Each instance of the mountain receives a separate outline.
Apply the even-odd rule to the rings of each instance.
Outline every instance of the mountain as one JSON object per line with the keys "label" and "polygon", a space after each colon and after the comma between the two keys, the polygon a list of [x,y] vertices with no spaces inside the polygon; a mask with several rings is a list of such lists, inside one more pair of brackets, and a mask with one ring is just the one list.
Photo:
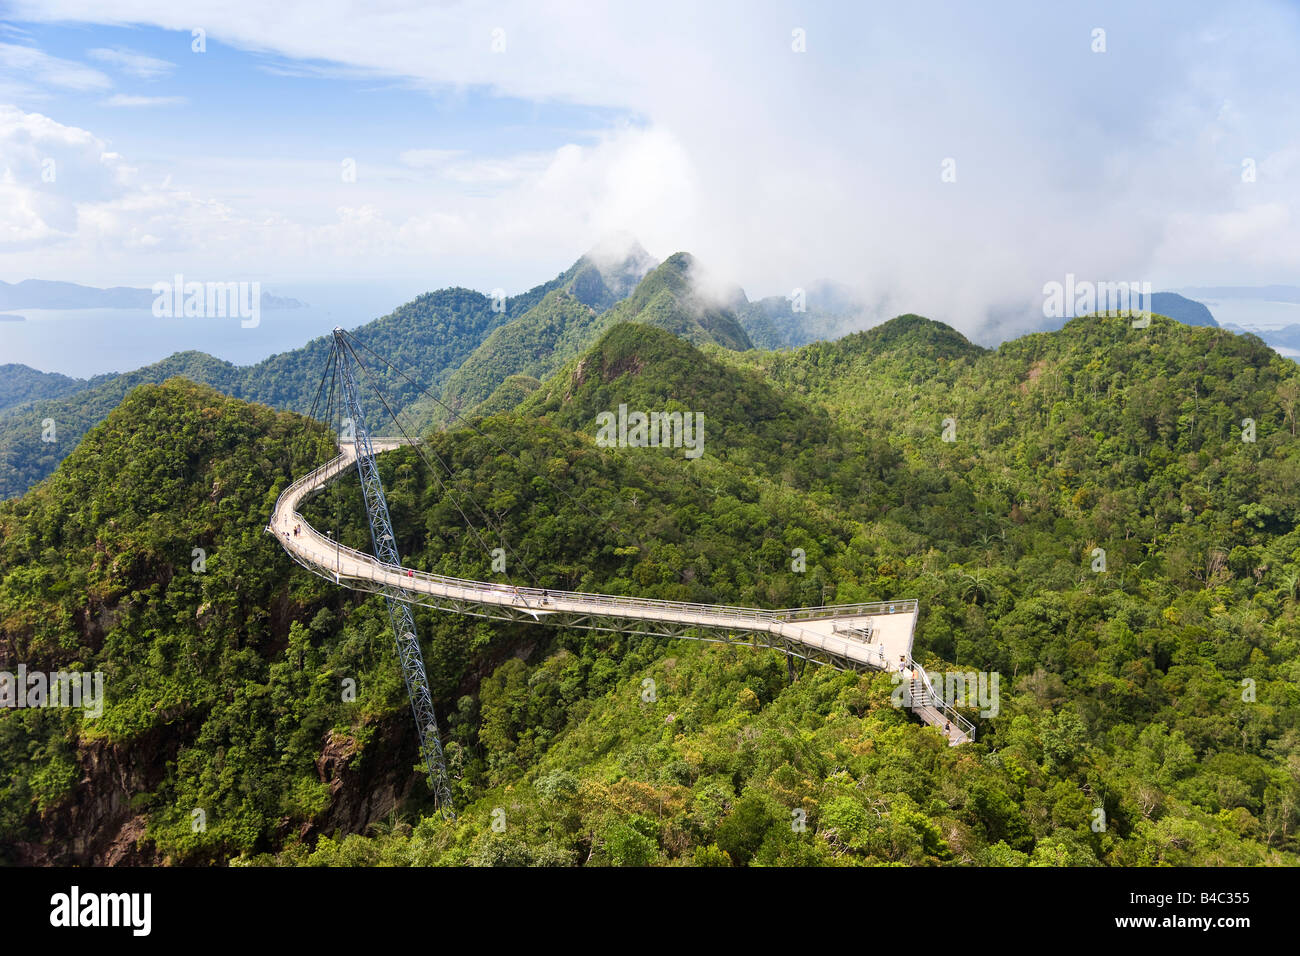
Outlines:
{"label": "mountain", "polygon": [[[459,415],[488,398],[510,376],[543,377],[592,342],[604,324],[598,319],[605,311],[628,296],[657,264],[635,240],[603,243],[586,253],[565,273],[522,298],[513,318],[492,332],[449,377],[439,401]],[[436,421],[447,421],[451,415],[433,402],[424,402],[418,412]]]}
{"label": "mountain", "polygon": [[1209,308],[1202,303],[1172,292],[1152,293],[1150,307],[1154,313],[1167,316],[1188,325],[1217,327],[1218,325]]}
{"label": "mountain", "polygon": [[1197,298],[1214,300],[1218,298],[1249,299],[1291,303],[1300,303],[1300,286],[1284,285],[1270,285],[1251,287],[1200,287],[1188,288],[1180,291]]}
{"label": "mountain", "polygon": [[615,235],[589,250],[564,277],[565,281],[561,287],[572,293],[575,298],[601,312],[626,298],[659,263],[635,239]]}
{"label": "mountain", "polygon": [[738,319],[755,346],[761,349],[796,348],[817,341],[834,339],[852,330],[855,325],[865,324],[861,318],[862,307],[856,295],[846,287],[829,281],[821,281],[806,289],[793,290],[790,296],[771,296],[744,304],[737,311]]}
{"label": "mountain", "polygon": [[[439,400],[459,414],[486,398],[510,376],[544,377],[584,346],[597,331],[600,312],[564,288],[557,288],[547,294],[538,305],[511,322],[495,329],[448,378]],[[449,416],[445,414],[432,416],[443,421]]]}
{"label": "mountain", "polygon": [[[973,744],[955,748],[892,704],[890,676],[795,668],[779,654],[742,647],[494,623],[419,609],[416,616],[442,724],[459,819],[438,817],[418,776],[407,705],[380,597],[341,591],[294,565],[261,530],[277,491],[329,453],[323,427],[179,381],[136,388],[38,488],[0,506],[0,659],[103,671],[107,698],[99,719],[59,709],[0,711],[0,846],[8,862],[497,865],[1296,865],[1300,860],[1300,713],[1291,705],[1298,604],[1300,371],[1254,338],[1157,317],[1141,331],[1122,318],[1087,317],[984,350],[941,323],[906,315],[861,333],[780,353],[701,348],[645,323],[616,323],[539,385],[511,380],[523,402],[468,429],[451,429],[379,458],[400,551],[410,566],[461,576],[491,575],[490,545],[507,540],[515,556],[507,580],[657,598],[774,608],[910,597],[920,601],[915,654],[937,675],[1000,677]],[[597,445],[597,416],[618,407],[703,413],[704,451]],[[306,502],[305,517],[356,547],[368,533],[353,474]],[[192,827],[191,809],[205,808],[206,828]],[[352,678],[356,702],[338,692]]]}
{"label": "mountain", "polygon": [[[68,310],[102,308],[138,309],[151,309],[157,295],[149,289],[125,287],[97,288],[66,282],[29,279],[12,284],[0,281],[0,309],[43,309]],[[260,308],[268,310],[301,308],[304,304],[292,298],[276,296],[262,290]]]}
{"label": "mountain", "polygon": [[509,300],[511,318],[517,317],[536,307],[547,295],[556,290],[568,292],[578,301],[600,312],[626,297],[657,263],[634,238],[614,236],[595,246],[557,277]]}
{"label": "mountain", "polygon": [[25,365],[11,364],[0,365],[0,410],[28,401],[55,398],[74,392],[86,386],[86,381],[54,373],[42,372]]}
{"label": "mountain", "polygon": [[631,322],[652,325],[666,330],[697,345],[715,344],[728,349],[742,351],[754,347],[732,310],[737,303],[735,295],[712,297],[700,287],[697,261],[689,253],[679,252],[672,256],[645,277],[627,298],[609,310],[604,319],[604,327],[608,328],[620,322]]}
{"label": "mountain", "polygon": [[[542,379],[594,342],[606,330],[619,322],[646,323],[668,330],[698,344],[709,343],[732,349],[753,347],[730,305],[718,304],[700,292],[694,259],[682,252],[644,274],[653,262],[636,244],[619,259],[606,250],[594,250],[585,255],[536,306],[493,332],[448,379],[440,401],[458,415],[483,401],[512,374]],[[439,422],[449,420],[451,413],[437,407],[430,410],[430,417]],[[738,287],[722,297],[725,302],[746,302]]]}
{"label": "mountain", "polygon": [[[297,349],[274,355],[254,365],[238,367],[199,352],[179,353],[148,367],[119,375],[99,375],[62,399],[49,392],[23,397],[21,384],[8,389],[11,401],[7,407],[0,402],[0,499],[17,495],[51,472],[90,426],[101,420],[134,386],[179,375],[215,387],[226,394],[278,408],[308,412],[316,398],[331,339],[324,335]],[[422,399],[423,389],[438,389],[492,331],[537,307],[549,292],[578,287],[594,302],[606,301],[623,289],[645,262],[645,251],[634,245],[619,262],[596,261],[586,256],[554,280],[499,303],[471,289],[453,288],[427,293],[352,331],[357,341],[383,356],[401,356],[402,372],[387,368],[367,354],[363,357],[392,407],[411,430],[418,430],[430,420],[432,403]],[[485,398],[507,376],[503,373],[478,397]],[[51,442],[45,422],[55,423]],[[565,302],[577,303],[576,293]]]}
{"label": "mountain", "polygon": [[835,427],[826,411],[770,387],[760,376],[740,372],[718,358],[705,355],[682,338],[655,326],[621,323],[613,327],[579,359],[574,360],[535,390],[518,409],[524,416],[539,416],[575,432],[587,432],[602,411],[617,414],[620,404],[636,410],[675,410],[699,416],[706,453],[713,459],[744,462],[747,469],[773,478],[785,475],[791,487],[804,488],[817,479],[833,481],[827,465],[850,454],[848,448],[860,445],[860,441]]}

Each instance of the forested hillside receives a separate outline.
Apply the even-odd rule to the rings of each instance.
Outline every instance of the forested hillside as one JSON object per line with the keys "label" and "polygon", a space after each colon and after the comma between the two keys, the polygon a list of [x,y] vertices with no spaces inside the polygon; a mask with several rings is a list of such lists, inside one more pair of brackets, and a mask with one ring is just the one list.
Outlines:
{"label": "forested hillside", "polygon": [[513,321],[494,330],[448,378],[440,398],[450,412],[431,402],[430,418],[441,421],[452,419],[452,413],[463,414],[487,398],[511,375],[522,375],[534,378],[544,377],[593,339],[600,312],[563,289],[556,289],[548,294],[538,305]]}
{"label": "forested hillside", "polygon": [[[711,302],[699,291],[694,275],[695,261],[684,252],[671,257],[635,284],[627,280],[647,263],[633,252],[620,266],[600,269],[581,260],[563,286],[548,293],[537,306],[494,331],[449,377],[440,400],[447,407],[426,401],[430,419],[443,423],[473,410],[513,374],[542,379],[590,346],[607,329],[620,322],[643,323],[670,331],[696,344],[710,343],[737,350],[753,347],[737,318],[727,307]],[[625,279],[622,283],[600,278],[610,272]],[[615,300],[606,286],[615,286],[621,295]]]}
{"label": "forested hillside", "polygon": [[[439,405],[422,396],[422,388],[439,392],[450,375],[465,364],[453,394],[457,408],[484,400],[512,373],[545,374],[596,338],[585,323],[628,295],[656,263],[637,243],[612,255],[591,251],[554,279],[499,302],[471,289],[449,288],[422,295],[385,316],[351,330],[356,340],[386,358],[399,357],[403,370],[419,370],[415,382],[367,354],[369,371],[413,431],[443,417]],[[45,476],[71,451],[89,427],[102,420],[129,390],[142,383],[158,383],[177,375],[214,387],[225,394],[277,408],[307,413],[311,409],[331,343],[326,333],[297,349],[274,355],[252,366],[236,366],[200,352],[178,353],[152,365],[128,373],[100,375],[88,380],[72,379],[19,366],[0,366],[0,500],[21,493]],[[503,325],[514,330],[484,351],[485,338]],[[45,422],[54,422],[53,441]]]}
{"label": "forested hillside", "polygon": [[[697,345],[716,344],[732,350],[744,350],[754,347],[728,302],[716,301],[701,289],[695,271],[699,267],[694,257],[683,251],[670,257],[646,277],[627,298],[609,310],[603,327],[607,328],[619,322],[636,322],[662,328]],[[736,290],[742,301],[744,295]]]}
{"label": "forested hillside", "polygon": [[[158,383],[177,374],[209,385],[228,395],[306,414],[312,406],[330,347],[330,337],[323,335],[298,349],[278,354],[252,366],[236,366],[200,352],[178,353],[153,365],[122,375],[100,375],[67,397],[19,403],[0,411],[0,499],[19,494],[49,473],[75,446],[87,429],[104,418],[131,388],[143,383]],[[422,295],[386,316],[352,330],[357,340],[384,356],[401,356],[406,368],[420,368],[423,387],[437,387],[494,328],[527,310],[531,294],[506,300],[501,311],[493,310],[491,298],[469,289],[447,289]],[[376,361],[371,370],[396,409],[404,408],[420,395],[419,387]],[[44,440],[46,419],[55,422],[55,441]]]}
{"label": "forested hillside", "polygon": [[25,402],[58,397],[78,390],[86,385],[86,381],[55,373],[42,372],[25,365],[11,363],[0,366],[0,410]]}
{"label": "forested hillside", "polygon": [[[508,581],[634,595],[772,607],[915,597],[921,604],[915,655],[933,669],[998,673],[997,715],[977,716],[978,741],[957,748],[892,704],[890,676],[795,669],[774,652],[476,621],[421,609],[416,616],[443,725],[459,820],[431,814],[382,603],[322,583],[291,562],[260,529],[283,483],[326,454],[322,432],[299,420],[177,382],[137,389],[46,483],[0,509],[0,650],[7,659],[103,668],[109,705],[100,719],[29,709],[0,714],[0,843],[19,859],[481,864],[1297,864],[1300,860],[1300,716],[1297,368],[1253,339],[1156,317],[1148,329],[1093,316],[986,351],[940,323],[909,315],[841,340],[778,353],[698,347],[647,324],[617,324],[539,385],[519,375],[493,395],[504,409],[478,424],[429,436],[458,499],[479,501],[513,550]],[[490,557],[413,448],[380,457],[400,553],[415,568],[491,578]],[[595,446],[595,415],[618,406],[703,413],[705,454]],[[352,546],[367,546],[358,487],[350,476],[307,504],[307,518]],[[69,836],[90,819],[96,838],[76,847]],[[190,571],[192,547],[207,549],[207,573]]]}

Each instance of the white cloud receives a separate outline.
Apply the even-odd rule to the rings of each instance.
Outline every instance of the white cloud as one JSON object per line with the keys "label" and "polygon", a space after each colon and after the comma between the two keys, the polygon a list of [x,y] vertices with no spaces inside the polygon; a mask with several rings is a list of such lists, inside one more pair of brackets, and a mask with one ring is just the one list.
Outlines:
{"label": "white cloud", "polygon": [[92,92],[111,88],[111,80],[103,73],[79,63],[51,56],[34,47],[10,43],[0,42],[0,81],[9,92],[21,91],[30,96],[46,96],[53,90],[72,92]]}
{"label": "white cloud", "polygon": [[124,107],[129,108],[180,105],[186,103],[186,98],[181,96],[146,96],[123,94],[115,94],[104,100],[104,104],[111,107]]}
{"label": "white cloud", "polygon": [[116,154],[109,152],[105,143],[86,130],[61,125],[40,114],[27,113],[10,106],[0,106],[0,174],[5,200],[0,206],[0,240],[6,248],[38,248],[77,235],[77,206],[82,202],[107,199],[117,194],[127,173]]}
{"label": "white cloud", "polygon": [[398,157],[400,162],[410,167],[422,169],[443,167],[451,161],[457,159],[465,154],[465,150],[453,149],[409,149],[400,152]]}
{"label": "white cloud", "polygon": [[87,51],[87,55],[135,78],[150,80],[168,75],[176,68],[176,63],[121,48],[95,48]]}
{"label": "white cloud", "polygon": [[120,263],[143,249],[193,250],[200,248],[219,249],[223,243],[239,241],[239,217],[223,204],[195,196],[183,190],[138,183],[137,171],[90,131],[57,123],[46,116],[0,105],[0,246],[7,254],[5,260],[25,264],[8,272],[22,276],[60,277],[48,273],[52,259],[50,248],[59,250],[58,261],[83,265],[100,257]]}
{"label": "white cloud", "polygon": [[[337,165],[327,159],[307,167],[292,161],[235,165],[212,159],[228,179],[201,191],[177,177],[151,182],[93,133],[10,107],[0,107],[0,154],[8,163],[0,180],[0,243],[5,273],[116,284],[131,283],[177,271],[228,275],[285,273],[307,259],[322,274],[387,271],[391,275],[426,273],[432,261],[478,259],[489,288],[499,285],[516,291],[545,278],[555,262],[573,258],[598,236],[625,224],[647,242],[665,248],[670,236],[661,229],[664,208],[689,209],[690,167],[678,143],[665,132],[626,128],[587,146],[570,145],[549,153],[530,152],[487,163],[465,159],[460,152],[442,157],[450,166],[418,169],[419,189],[410,189],[411,165],[361,166],[357,184],[341,183]],[[529,267],[518,270],[502,261],[502,250],[522,249]],[[53,156],[58,174],[53,183],[41,182],[42,161]],[[402,156],[408,163],[431,162],[433,156]]]}
{"label": "white cloud", "polygon": [[[989,306],[1018,307],[1032,320],[1043,283],[1072,272],[1081,277],[1151,279],[1160,287],[1214,281],[1293,281],[1300,268],[1297,169],[1300,123],[1297,16],[1283,3],[1251,0],[1230,11],[1203,0],[1149,5],[1099,3],[1085,23],[1072,13],[1014,0],[994,10],[965,4],[890,7],[887,15],[852,6],[672,3],[595,8],[560,2],[508,2],[492,7],[390,3],[361,15],[345,0],[274,4],[199,0],[180,9],[166,0],[19,0],[17,18],[161,26],[185,32],[202,23],[210,40],[277,56],[291,73],[377,77],[438,90],[478,86],[521,99],[610,106],[638,119],[587,144],[490,156],[423,146],[407,129],[392,130],[392,164],[361,163],[358,182],[343,186],[330,162],[236,164],[219,157],[188,189],[221,203],[225,226],[204,239],[171,219],[149,230],[157,256],[186,243],[222,261],[260,260],[284,268],[421,268],[451,256],[488,256],[515,276],[537,263],[570,257],[606,232],[628,230],[660,257],[683,247],[754,294],[783,293],[827,276],[847,282],[884,308],[922,311],[969,330],[979,327]],[[99,233],[103,250],[144,208],[116,208]],[[1090,30],[1106,23],[1109,53],[1090,53]],[[1242,157],[1258,161],[1258,182],[1240,182]],[[791,51],[791,29],[807,30],[807,53]],[[958,180],[941,182],[940,162],[953,157]],[[177,194],[166,194],[183,214],[202,215]],[[504,29],[505,51],[492,53],[492,30]]]}

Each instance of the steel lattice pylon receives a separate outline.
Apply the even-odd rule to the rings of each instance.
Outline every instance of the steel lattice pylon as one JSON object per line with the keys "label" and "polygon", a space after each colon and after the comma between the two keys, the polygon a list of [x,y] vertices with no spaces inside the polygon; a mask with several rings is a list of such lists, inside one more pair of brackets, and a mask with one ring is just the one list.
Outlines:
{"label": "steel lattice pylon", "polygon": [[[405,683],[415,719],[428,779],[437,806],[445,816],[454,816],[451,793],[429,684],[413,618],[411,594],[404,589],[385,586],[377,589],[385,598]],[[344,404],[352,424],[356,453],[356,461],[376,559],[387,565],[400,566],[392,525],[368,430],[366,426],[353,368],[356,359],[345,342],[343,330],[335,328],[333,337],[342,379]]]}

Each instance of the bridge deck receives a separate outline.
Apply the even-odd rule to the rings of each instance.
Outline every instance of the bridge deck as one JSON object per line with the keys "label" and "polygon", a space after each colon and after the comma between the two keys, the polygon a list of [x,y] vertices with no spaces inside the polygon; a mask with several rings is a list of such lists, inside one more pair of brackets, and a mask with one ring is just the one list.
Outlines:
{"label": "bridge deck", "polygon": [[[341,455],[290,485],[278,499],[268,527],[294,559],[317,574],[346,587],[391,593],[402,599],[474,615],[514,621],[523,620],[564,626],[667,636],[692,636],[777,647],[801,657],[844,669],[896,669],[901,660],[911,666],[912,641],[918,611],[915,600],[779,610],[694,604],[592,593],[556,591],[511,586],[504,583],[455,578],[384,564],[370,555],[343,546],[317,531],[297,512],[301,502],[355,462],[356,451],[351,443],[341,444]],[[376,438],[371,441],[376,454],[404,445],[401,439]],[[936,723],[919,710],[926,723]]]}

